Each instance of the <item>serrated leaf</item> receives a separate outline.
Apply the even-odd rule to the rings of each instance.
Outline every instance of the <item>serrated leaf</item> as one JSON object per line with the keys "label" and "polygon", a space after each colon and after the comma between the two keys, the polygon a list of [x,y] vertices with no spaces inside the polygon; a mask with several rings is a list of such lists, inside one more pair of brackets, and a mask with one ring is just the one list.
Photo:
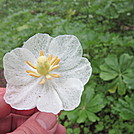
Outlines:
{"label": "serrated leaf", "polygon": [[105,57],[105,62],[104,64],[100,66],[101,71],[100,74],[100,78],[101,78],[106,81],[112,80],[111,81],[113,82],[109,83],[108,84],[109,89],[107,90],[111,93],[115,93],[115,92],[118,87],[118,92],[120,95],[124,95],[126,93],[126,89],[129,88],[131,89],[134,88],[134,61],[133,63],[134,57],[132,56],[127,55],[129,54],[122,54],[119,59],[118,59],[116,55],[109,55],[106,59]]}
{"label": "serrated leaf", "polygon": [[77,124],[78,123],[86,122],[85,121],[87,117],[86,112],[87,111],[83,110],[79,112],[79,116],[77,120]]}
{"label": "serrated leaf", "polygon": [[117,88],[117,85],[115,85],[108,90],[110,93],[115,93]]}
{"label": "serrated leaf", "polygon": [[109,67],[110,68],[117,71],[119,70],[119,66],[118,59],[116,55],[109,55],[106,59],[105,57],[105,62]]}
{"label": "serrated leaf", "polygon": [[95,114],[88,111],[86,111],[88,119],[93,122],[97,121],[95,120],[99,121],[99,119]]}
{"label": "serrated leaf", "polygon": [[128,70],[127,70],[123,76],[124,80],[124,81],[128,86],[129,89],[133,88],[134,90],[134,70],[130,69]]}
{"label": "serrated leaf", "polygon": [[111,80],[115,78],[118,74],[114,74],[110,72],[101,72],[100,74],[100,78],[103,78],[101,79],[108,81],[106,80]]}
{"label": "serrated leaf", "polygon": [[[111,64],[113,64],[114,64],[114,62],[112,63],[112,61],[110,62],[111,61],[107,61],[111,59],[109,58],[104,59],[108,62],[106,63],[104,63],[104,64],[100,66],[100,68],[102,71],[101,70],[100,77],[104,80],[109,80],[114,79],[117,75],[118,77],[118,69],[114,66],[115,67],[111,67]],[[113,60],[113,57],[112,58]],[[108,63],[109,63],[109,64],[108,65]]]}
{"label": "serrated leaf", "polygon": [[133,113],[130,111],[125,111],[125,110],[121,112],[120,115],[123,119],[124,120],[130,120],[134,119],[134,113]]}
{"label": "serrated leaf", "polygon": [[133,60],[133,56],[129,56],[128,54],[122,54],[119,59],[119,63],[121,71],[123,72],[129,68],[133,68],[132,67],[134,68],[134,67],[133,63],[134,65]]}
{"label": "serrated leaf", "polygon": [[122,78],[120,77],[119,76],[118,88],[118,92],[120,95],[124,95],[126,91],[126,87],[125,83],[124,83]]}
{"label": "serrated leaf", "polygon": [[134,95],[133,95],[130,97],[127,96],[125,97],[126,101],[122,99],[119,99],[118,103],[115,104],[115,110],[119,112],[120,117],[124,120],[134,120]]}
{"label": "serrated leaf", "polygon": [[103,99],[101,95],[97,95],[93,97],[86,106],[86,110],[87,110],[93,113],[99,112],[105,105],[103,101]]}
{"label": "serrated leaf", "polygon": [[77,116],[76,116],[79,111],[79,109],[75,109],[75,110],[67,112],[67,116],[69,120],[74,121],[77,119]]}
{"label": "serrated leaf", "polygon": [[114,79],[111,83],[108,84],[108,91],[111,93],[115,93],[117,88],[118,88],[118,83],[119,79],[118,81],[119,78]]}
{"label": "serrated leaf", "polygon": [[94,89],[91,87],[87,87],[84,93],[83,94],[84,97],[82,98],[85,106],[86,105],[88,104],[86,103],[90,103],[88,102],[93,98],[94,94]]}
{"label": "serrated leaf", "polygon": [[96,105],[92,107],[88,107],[88,109],[87,110],[91,112],[96,113],[100,111],[105,105],[103,104],[99,104],[97,105]]}
{"label": "serrated leaf", "polygon": [[98,104],[99,104],[103,101],[100,95],[97,95],[89,102],[88,107],[92,107],[97,105]]}

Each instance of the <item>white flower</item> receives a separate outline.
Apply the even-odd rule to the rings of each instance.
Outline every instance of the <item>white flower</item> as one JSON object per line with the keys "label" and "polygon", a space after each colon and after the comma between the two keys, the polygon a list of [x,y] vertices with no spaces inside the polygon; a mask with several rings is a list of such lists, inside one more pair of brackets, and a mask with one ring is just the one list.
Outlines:
{"label": "white flower", "polygon": [[46,112],[51,112],[55,114],[59,113],[61,109],[62,110],[67,110],[67,111],[75,109],[79,105],[84,86],[88,81],[91,74],[92,70],[90,63],[87,59],[82,57],[82,49],[81,45],[79,41],[75,36],[71,35],[61,35],[57,37],[53,38],[47,34],[36,34],[25,42],[22,48],[17,48],[13,50],[5,55],[3,60],[4,68],[4,74],[7,82],[6,93],[4,97],[5,101],[9,104],[14,108],[20,110],[28,110],[37,107],[39,111]]}

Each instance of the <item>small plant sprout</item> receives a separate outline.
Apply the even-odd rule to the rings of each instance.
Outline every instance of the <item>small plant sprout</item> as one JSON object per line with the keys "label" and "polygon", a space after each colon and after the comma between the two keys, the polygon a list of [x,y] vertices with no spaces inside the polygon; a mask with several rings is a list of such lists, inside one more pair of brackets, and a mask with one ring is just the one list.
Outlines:
{"label": "small plant sprout", "polygon": [[70,111],[74,109],[79,106],[81,98],[82,93],[84,89],[84,85],[88,82],[92,72],[92,69],[90,63],[86,58],[82,57],[82,49],[81,45],[79,41],[76,36],[70,35],[61,35],[54,38],[46,34],[36,34],[25,42],[22,48],[17,48],[6,54],[3,59],[4,70],[4,74],[7,82],[6,92],[4,97],[5,101],[9,104],[14,108],[20,110],[28,110],[37,107],[38,110],[42,112],[49,112],[57,114],[62,110]]}

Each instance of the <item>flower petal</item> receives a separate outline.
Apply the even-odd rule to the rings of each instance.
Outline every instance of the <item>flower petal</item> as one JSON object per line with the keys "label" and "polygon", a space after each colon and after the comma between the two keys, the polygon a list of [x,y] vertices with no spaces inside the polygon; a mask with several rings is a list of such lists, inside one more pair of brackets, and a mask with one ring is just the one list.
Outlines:
{"label": "flower petal", "polygon": [[67,70],[65,71],[63,67],[63,70],[59,71],[59,70],[53,73],[61,74],[59,75],[61,76],[59,77],[68,79],[71,78],[76,78],[83,82],[84,85],[87,83],[91,75],[92,71],[92,69],[89,61],[88,60],[88,59],[82,57],[82,58],[79,64],[73,68],[69,70]]}
{"label": "flower petal", "polygon": [[17,86],[7,85],[7,88],[6,93],[4,97],[5,101],[9,104],[14,108],[20,110],[28,110],[33,108],[37,106],[38,109],[43,112],[51,112],[55,114],[59,113],[62,109],[67,110],[72,110],[76,108],[80,103],[81,96],[84,89],[83,83],[80,80],[72,78],[65,80],[67,79],[63,79],[47,81],[46,82],[44,85],[40,85],[39,83],[41,80],[41,78],[39,78],[24,86]]}
{"label": "flower petal", "polygon": [[79,41],[76,36],[70,35],[62,35],[58,36],[51,41],[48,52],[50,55],[51,53],[55,56],[57,56],[61,59],[60,63],[60,67],[56,70],[59,70],[63,68],[65,69],[63,70],[67,70],[74,67],[75,66],[80,62],[82,55],[82,49],[81,45]]}
{"label": "flower petal", "polygon": [[4,71],[4,73],[7,83],[13,85],[24,85],[35,79],[34,77],[30,76],[26,73],[26,70],[30,69],[31,70],[33,69],[27,65],[26,62],[28,60],[34,64],[35,64],[36,60],[33,54],[28,50],[24,48],[17,48],[13,50],[5,55],[3,59]]}
{"label": "flower petal", "polygon": [[39,99],[37,103],[37,107],[39,111],[46,112],[55,113],[53,114],[58,114],[63,108],[62,103],[55,89],[49,84],[48,86],[45,82],[44,87],[44,88],[43,92],[45,93],[41,93],[41,97]]}
{"label": "flower petal", "polygon": [[33,108],[36,107],[36,104],[40,94],[41,86],[39,84],[39,80],[40,82],[41,78],[39,78],[24,86],[15,86],[7,84],[6,91],[6,95],[5,93],[4,98],[6,102],[6,103],[10,104],[13,108],[20,110],[28,110]]}
{"label": "flower petal", "polygon": [[52,39],[52,37],[47,34],[43,34],[39,33],[37,34],[36,34],[30,38],[25,42],[24,43],[23,48],[25,48],[31,51],[35,56],[37,59],[39,56],[39,54],[40,50],[44,50],[46,56],[47,54],[48,48],[50,43]]}
{"label": "flower petal", "polygon": [[72,110],[79,106],[81,98],[82,93],[84,89],[84,86],[82,82],[78,79],[71,78],[69,79],[60,79],[55,80],[55,85],[54,87],[58,94],[61,100],[63,105],[63,109],[68,111],[71,110]]}
{"label": "flower petal", "polygon": [[51,112],[55,114],[57,114],[62,110],[72,110],[76,108],[80,103],[81,96],[84,89],[83,83],[79,80],[77,79],[71,78],[69,79],[58,79],[56,80],[54,79],[48,82],[47,81],[48,85],[44,84],[44,88],[45,88],[41,94],[41,98],[40,96],[38,103],[37,101],[37,106],[38,110],[42,111],[43,112]]}

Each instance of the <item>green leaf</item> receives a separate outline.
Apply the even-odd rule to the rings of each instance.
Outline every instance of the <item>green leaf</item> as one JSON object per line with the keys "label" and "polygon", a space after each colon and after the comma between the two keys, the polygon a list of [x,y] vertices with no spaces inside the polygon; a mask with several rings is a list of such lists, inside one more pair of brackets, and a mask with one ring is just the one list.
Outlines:
{"label": "green leaf", "polygon": [[67,128],[67,134],[73,134],[73,129],[71,128]]}
{"label": "green leaf", "polygon": [[109,55],[106,59],[105,57],[105,62],[109,67],[110,68],[116,71],[119,71],[119,66],[118,59],[116,55]]}
{"label": "green leaf", "polygon": [[80,128],[74,128],[74,134],[80,134]]}
{"label": "green leaf", "polygon": [[124,120],[134,120],[134,95],[130,96],[132,97],[126,96],[125,95],[125,100],[121,99],[119,99],[119,100],[115,105],[114,109],[119,112],[120,117]]}
{"label": "green leaf", "polygon": [[117,88],[117,84],[113,86],[108,90],[110,93],[115,93]]}
{"label": "green leaf", "polygon": [[96,104],[100,104],[103,100],[100,95],[97,95],[89,102],[88,107],[90,107],[93,106],[91,107],[98,105]]}
{"label": "green leaf", "polygon": [[[118,71],[115,66],[111,68],[110,65],[111,63],[112,65],[112,60],[109,65],[107,64],[108,63],[110,62],[107,61],[107,62],[107,63],[105,63],[104,64],[100,66],[101,71],[102,70],[100,74],[100,77],[104,80],[111,80],[118,76]],[[110,60],[109,57],[107,60]],[[114,63],[113,62],[113,64],[114,64]]]}
{"label": "green leaf", "polygon": [[99,121],[99,119],[95,114],[88,111],[86,111],[88,119],[93,122],[97,121],[95,120]]}
{"label": "green leaf", "polygon": [[119,78],[114,79],[111,83],[108,84],[108,91],[111,93],[115,93],[117,88],[118,88],[118,84]]}
{"label": "green leaf", "polygon": [[111,131],[110,129],[108,134],[122,134],[120,130],[118,129],[111,129]]}
{"label": "green leaf", "polygon": [[100,74],[100,78],[103,78],[101,79],[108,81],[106,80],[111,80],[115,78],[118,74],[114,74],[110,72],[101,72]]}
{"label": "green leaf", "polygon": [[122,54],[119,59],[119,63],[121,72],[123,72],[129,68],[134,68],[134,60],[133,56],[129,56],[128,54]]}
{"label": "green leaf", "polygon": [[89,102],[86,106],[86,110],[91,111],[89,112],[95,113],[99,112],[105,105],[103,101],[103,100],[102,96],[97,94],[97,95],[94,96]]}
{"label": "green leaf", "polygon": [[82,98],[82,102],[85,104],[83,105],[87,105],[89,102],[93,97],[95,93],[94,94],[94,89],[90,86],[86,87],[86,88],[84,92]]}
{"label": "green leaf", "polygon": [[76,109],[72,111],[68,111],[67,114],[68,119],[72,121],[72,122],[76,120],[77,118],[76,114],[77,116],[79,112],[79,109]]}
{"label": "green leaf", "polygon": [[124,95],[126,91],[126,87],[125,83],[124,83],[122,78],[120,77],[119,76],[118,88],[118,92],[120,95]]}
{"label": "green leaf", "polygon": [[99,122],[95,127],[96,127],[96,131],[98,132],[102,130],[103,130],[104,126],[103,122]]}
{"label": "green leaf", "polygon": [[81,123],[85,122],[85,121],[87,117],[86,112],[87,111],[83,110],[79,112],[79,116],[77,120],[77,123]]}
{"label": "green leaf", "polygon": [[134,89],[134,69],[132,70],[133,69],[129,69],[129,71],[128,69],[124,75],[123,74],[124,81],[128,86],[129,89]]}
{"label": "green leaf", "polygon": [[129,54],[122,54],[119,59],[118,59],[116,55],[110,55],[106,58],[105,59],[105,63],[102,65],[100,65],[101,72],[100,73],[100,78],[101,78],[106,81],[112,80],[110,81],[111,82],[107,84],[108,86],[108,91],[111,93],[115,93],[117,88],[118,88],[118,92],[120,95],[124,95],[126,93],[126,89],[128,88],[133,89],[134,87],[134,74],[133,76],[134,72],[134,57],[132,56],[127,55]]}

